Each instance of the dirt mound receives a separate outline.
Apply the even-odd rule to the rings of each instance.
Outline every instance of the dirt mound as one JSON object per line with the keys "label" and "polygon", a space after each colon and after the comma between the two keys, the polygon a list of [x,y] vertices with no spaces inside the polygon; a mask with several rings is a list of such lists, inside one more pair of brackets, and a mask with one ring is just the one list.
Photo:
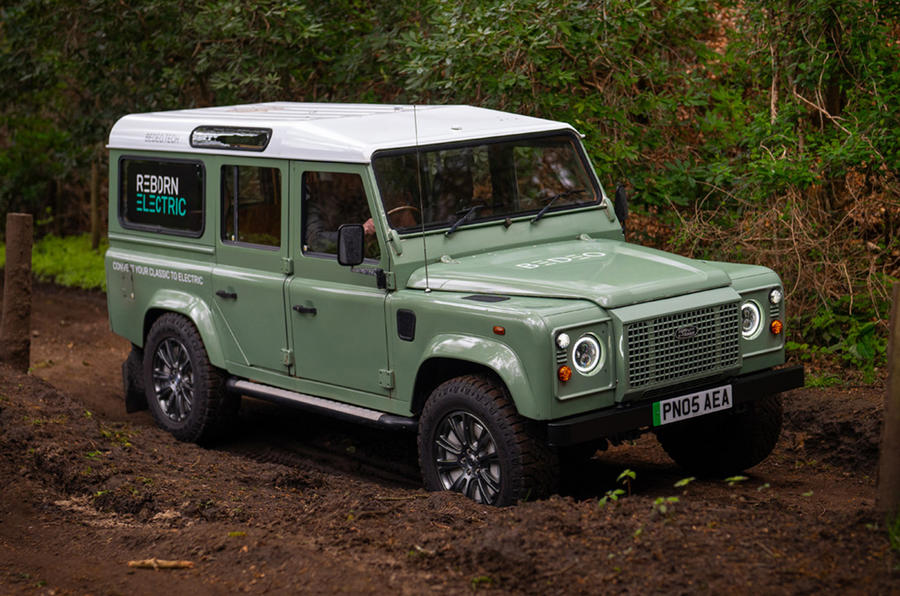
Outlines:
{"label": "dirt mound", "polygon": [[828,463],[870,475],[875,473],[877,466],[884,406],[884,397],[881,391],[854,389],[845,390],[831,389],[811,390],[794,391],[785,403],[785,423],[784,438],[797,449],[803,451],[808,459],[817,458]]}

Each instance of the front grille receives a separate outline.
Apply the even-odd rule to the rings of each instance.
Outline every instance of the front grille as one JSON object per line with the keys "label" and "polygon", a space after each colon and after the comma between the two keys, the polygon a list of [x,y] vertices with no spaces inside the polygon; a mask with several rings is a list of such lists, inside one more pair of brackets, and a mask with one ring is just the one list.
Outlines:
{"label": "front grille", "polygon": [[659,384],[675,382],[686,377],[702,374],[713,374],[719,371],[737,366],[740,360],[740,327],[739,304],[732,304],[707,307],[687,312],[667,315],[653,319],[631,323],[625,326],[627,344],[626,348],[629,383],[632,388],[650,387]]}

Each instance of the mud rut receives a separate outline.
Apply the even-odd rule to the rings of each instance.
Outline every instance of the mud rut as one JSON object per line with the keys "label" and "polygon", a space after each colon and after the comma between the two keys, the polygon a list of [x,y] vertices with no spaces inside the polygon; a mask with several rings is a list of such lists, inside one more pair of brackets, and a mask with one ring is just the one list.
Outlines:
{"label": "mud rut", "polygon": [[418,466],[415,456],[416,444],[414,434],[400,431],[386,432],[337,421],[304,412],[285,411],[285,408],[244,398],[241,415],[242,432],[218,448],[256,461],[280,464],[300,469],[312,467],[326,473],[345,473],[379,482],[385,485],[413,489],[422,487]]}
{"label": "mud rut", "polygon": [[[468,593],[488,588],[511,593],[622,593],[718,591],[745,593],[851,592],[882,593],[900,589],[896,559],[872,511],[882,388],[793,392],[786,401],[786,427],[776,452],[735,487],[720,480],[698,480],[685,490],[672,489],[684,474],[670,462],[651,436],[611,450],[565,473],[560,496],[501,510],[479,506],[453,495],[426,494],[421,487],[413,433],[381,431],[245,398],[236,435],[210,451],[182,444],[157,430],[148,412],[125,415],[119,370],[130,346],[108,331],[104,295],[35,285],[31,373],[71,398],[70,416],[87,409],[105,429],[137,436],[135,449],[105,448],[118,470],[110,477],[71,472],[98,448],[81,427],[61,433],[58,440],[84,444],[69,449],[53,444],[54,423],[23,430],[37,438],[16,444],[19,429],[0,428],[15,469],[0,468],[0,592],[39,593],[45,585],[59,593],[196,593],[267,592]],[[198,569],[180,574],[122,575],[123,561],[164,552],[196,560]],[[603,509],[596,505],[599,496],[622,485],[616,479],[626,467],[636,472],[630,495]],[[152,501],[133,500],[125,488],[152,479]],[[27,410],[48,391],[25,383]],[[671,513],[660,513],[659,500],[680,496]],[[58,556],[68,559],[71,569],[59,569]]]}

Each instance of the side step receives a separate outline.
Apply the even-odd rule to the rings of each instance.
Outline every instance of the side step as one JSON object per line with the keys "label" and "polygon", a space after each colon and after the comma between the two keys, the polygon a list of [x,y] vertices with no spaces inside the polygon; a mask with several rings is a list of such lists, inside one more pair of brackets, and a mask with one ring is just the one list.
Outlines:
{"label": "side step", "polygon": [[273,402],[302,408],[315,412],[350,421],[388,429],[407,430],[416,431],[418,423],[417,419],[389,414],[366,408],[317,397],[236,378],[229,378],[226,382],[226,387],[229,392]]}

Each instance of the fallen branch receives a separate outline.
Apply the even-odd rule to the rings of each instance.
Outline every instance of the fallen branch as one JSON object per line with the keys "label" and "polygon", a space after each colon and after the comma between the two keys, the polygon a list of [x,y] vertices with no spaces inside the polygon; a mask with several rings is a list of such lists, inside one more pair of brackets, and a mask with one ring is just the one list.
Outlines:
{"label": "fallen branch", "polygon": [[417,495],[405,496],[377,496],[373,497],[373,500],[380,501],[407,501],[416,499],[421,498],[426,498],[429,496],[426,494],[415,494]]}
{"label": "fallen branch", "polygon": [[129,561],[128,566],[133,568],[150,569],[189,569],[194,567],[193,562],[189,561],[163,560],[161,559],[152,558],[150,559]]}

